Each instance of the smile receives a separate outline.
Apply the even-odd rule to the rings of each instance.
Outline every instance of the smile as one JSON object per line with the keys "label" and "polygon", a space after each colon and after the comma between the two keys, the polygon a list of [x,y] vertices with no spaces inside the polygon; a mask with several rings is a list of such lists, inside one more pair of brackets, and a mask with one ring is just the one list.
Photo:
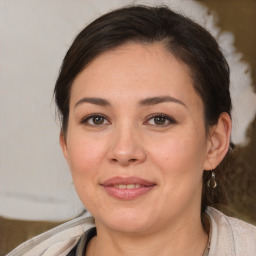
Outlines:
{"label": "smile", "polygon": [[148,181],[147,180],[135,177],[128,177],[124,178],[120,177],[114,177],[105,181],[101,184],[108,195],[117,199],[128,200],[136,199],[137,198],[150,192],[156,185],[155,183]]}
{"label": "smile", "polygon": [[128,185],[124,184],[120,184],[118,185],[114,185],[115,188],[124,189],[132,189],[139,188],[143,185],[137,184],[126,184]]}

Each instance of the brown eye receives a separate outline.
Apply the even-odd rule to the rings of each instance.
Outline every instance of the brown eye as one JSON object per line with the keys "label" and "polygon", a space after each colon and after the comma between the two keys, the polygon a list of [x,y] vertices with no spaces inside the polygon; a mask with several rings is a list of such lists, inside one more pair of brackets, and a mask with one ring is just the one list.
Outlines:
{"label": "brown eye", "polygon": [[106,118],[105,116],[101,115],[92,115],[88,116],[80,122],[83,124],[93,126],[98,126],[105,125],[109,124],[109,122]]}
{"label": "brown eye", "polygon": [[159,116],[158,117],[154,117],[154,123],[157,125],[165,125],[167,121],[165,117]]}
{"label": "brown eye", "polygon": [[178,122],[175,119],[165,114],[154,114],[148,119],[147,123],[150,125],[157,126],[161,126],[166,127],[166,126],[175,124]]}
{"label": "brown eye", "polygon": [[92,123],[95,125],[99,125],[103,124],[105,119],[103,118],[105,117],[100,116],[96,116],[92,118]]}

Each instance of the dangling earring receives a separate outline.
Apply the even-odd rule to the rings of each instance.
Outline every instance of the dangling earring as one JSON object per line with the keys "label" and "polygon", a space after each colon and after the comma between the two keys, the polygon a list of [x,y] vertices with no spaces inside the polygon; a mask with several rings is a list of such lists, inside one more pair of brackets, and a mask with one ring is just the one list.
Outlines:
{"label": "dangling earring", "polygon": [[215,179],[215,175],[214,171],[211,170],[211,176],[209,180],[207,182],[207,186],[214,189],[217,185],[217,183]]}

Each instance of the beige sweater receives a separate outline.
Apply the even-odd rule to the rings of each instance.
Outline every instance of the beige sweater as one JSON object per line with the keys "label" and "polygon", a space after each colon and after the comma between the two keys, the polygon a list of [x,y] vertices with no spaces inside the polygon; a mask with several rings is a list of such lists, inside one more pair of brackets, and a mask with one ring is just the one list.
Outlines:
{"label": "beige sweater", "polygon": [[[209,256],[256,256],[256,227],[237,219],[229,217],[209,206],[206,212],[208,214],[211,223],[210,234],[211,241],[210,246]],[[83,233],[94,226],[94,219],[88,212],[85,215],[63,224],[28,241],[22,244],[5,256],[66,256],[69,251],[75,246]]]}
{"label": "beige sweater", "polygon": [[209,216],[211,221],[211,231],[210,233],[211,239],[209,256],[256,256],[256,227],[247,223],[242,221],[235,218],[228,217],[215,209],[210,207],[209,206],[206,212]]}

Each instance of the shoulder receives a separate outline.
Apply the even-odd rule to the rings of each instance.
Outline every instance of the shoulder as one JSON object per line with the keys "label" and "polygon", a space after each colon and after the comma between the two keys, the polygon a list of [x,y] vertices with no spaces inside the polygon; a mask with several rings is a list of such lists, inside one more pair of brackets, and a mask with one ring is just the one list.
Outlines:
{"label": "shoulder", "polygon": [[68,254],[68,253],[76,244],[85,231],[95,226],[94,219],[89,213],[86,213],[82,216],[67,222],[61,225],[29,240],[19,246],[7,255],[5,256],[26,256],[45,255],[49,256],[53,255],[64,256]]}
{"label": "shoulder", "polygon": [[211,224],[211,245],[210,254],[215,256],[219,255],[224,256],[224,255],[241,256],[245,255],[250,256],[256,256],[256,227],[250,224],[235,218],[229,217],[214,208],[208,207],[206,212],[210,218]]}

